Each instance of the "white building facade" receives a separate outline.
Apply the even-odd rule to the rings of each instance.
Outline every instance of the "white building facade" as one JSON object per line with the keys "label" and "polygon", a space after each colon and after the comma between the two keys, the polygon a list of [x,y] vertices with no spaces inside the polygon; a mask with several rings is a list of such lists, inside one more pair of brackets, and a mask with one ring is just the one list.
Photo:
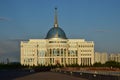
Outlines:
{"label": "white building facade", "polygon": [[104,53],[96,52],[95,53],[95,57],[94,55],[95,59],[94,62],[96,63],[97,62],[98,63],[99,62],[103,64],[108,61],[108,53],[102,52]]}
{"label": "white building facade", "polygon": [[58,64],[63,65],[77,64],[82,65],[90,65],[94,64],[94,42],[92,41],[86,41],[83,39],[68,39],[66,36],[65,32],[58,26],[57,15],[57,10],[55,7],[55,14],[54,27],[51,28],[48,32],[45,39],[30,39],[27,41],[21,41],[20,48],[21,53],[20,56],[21,61],[20,61],[22,65],[29,65],[31,66],[36,65],[34,66],[41,65],[54,65]]}
{"label": "white building facade", "polygon": [[120,62],[120,53],[115,53],[117,54],[113,53],[111,54],[109,54],[109,61],[113,61]]}

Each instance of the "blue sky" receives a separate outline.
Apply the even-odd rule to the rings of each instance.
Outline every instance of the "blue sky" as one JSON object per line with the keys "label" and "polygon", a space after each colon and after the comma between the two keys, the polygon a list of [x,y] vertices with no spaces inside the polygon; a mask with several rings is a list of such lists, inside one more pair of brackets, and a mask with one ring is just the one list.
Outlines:
{"label": "blue sky", "polygon": [[54,18],[54,8],[58,6],[58,15],[59,27],[61,27],[65,32],[68,38],[80,38],[85,39],[89,41],[94,41],[95,43],[95,51],[101,52],[116,53],[120,52],[120,30],[120,5],[120,0],[0,0],[0,58],[3,59],[8,57],[12,60],[19,60],[19,55],[20,53],[19,48],[20,40],[27,40],[33,38],[37,38],[37,39],[41,38],[45,38],[46,35],[48,31],[52,26],[53,28]]}

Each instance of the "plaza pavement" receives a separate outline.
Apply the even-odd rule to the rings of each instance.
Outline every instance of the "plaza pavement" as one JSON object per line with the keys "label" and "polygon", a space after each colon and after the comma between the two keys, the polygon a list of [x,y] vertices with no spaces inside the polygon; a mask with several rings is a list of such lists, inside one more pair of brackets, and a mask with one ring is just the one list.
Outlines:
{"label": "plaza pavement", "polygon": [[88,79],[79,78],[81,77],[76,77],[68,75],[58,73],[50,72],[38,72],[40,73],[36,73],[24,76],[18,77],[17,77],[14,79],[12,80],[86,80]]}
{"label": "plaza pavement", "polygon": [[0,80],[88,80],[86,79],[85,79],[78,77],[68,75],[59,73],[51,72],[35,72],[23,71],[9,70],[0,70]]}

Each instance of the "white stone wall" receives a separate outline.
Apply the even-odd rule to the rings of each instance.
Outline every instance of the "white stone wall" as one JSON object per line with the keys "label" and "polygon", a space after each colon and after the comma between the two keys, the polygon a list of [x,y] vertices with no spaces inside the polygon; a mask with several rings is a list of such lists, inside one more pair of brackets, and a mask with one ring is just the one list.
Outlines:
{"label": "white stone wall", "polygon": [[[47,65],[51,64],[55,65],[57,63],[65,65],[68,64],[90,65],[94,63],[94,42],[90,41],[86,41],[83,39],[64,39],[55,38],[51,39],[31,39],[28,41],[21,41],[21,64],[24,65],[32,65],[30,66],[37,65]],[[56,51],[58,52],[55,52]]]}
{"label": "white stone wall", "polygon": [[103,64],[108,61],[108,54],[104,52],[103,53],[97,52],[95,52],[95,62],[99,62]]}
{"label": "white stone wall", "polygon": [[113,61],[120,62],[120,53],[116,53],[115,55],[115,53],[111,53],[110,55],[109,53],[109,61]]}

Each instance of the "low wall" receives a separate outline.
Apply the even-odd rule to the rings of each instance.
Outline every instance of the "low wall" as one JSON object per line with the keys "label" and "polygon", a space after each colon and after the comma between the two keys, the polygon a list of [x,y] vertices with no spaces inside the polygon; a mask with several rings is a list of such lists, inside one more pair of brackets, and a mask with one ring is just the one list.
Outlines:
{"label": "low wall", "polygon": [[84,78],[90,80],[120,80],[120,75],[107,75],[109,74],[105,75],[96,73],[87,73],[82,71],[80,72],[76,72],[72,71],[74,72],[70,71],[58,70],[53,70],[51,71],[55,72],[68,75],[73,76]]}

